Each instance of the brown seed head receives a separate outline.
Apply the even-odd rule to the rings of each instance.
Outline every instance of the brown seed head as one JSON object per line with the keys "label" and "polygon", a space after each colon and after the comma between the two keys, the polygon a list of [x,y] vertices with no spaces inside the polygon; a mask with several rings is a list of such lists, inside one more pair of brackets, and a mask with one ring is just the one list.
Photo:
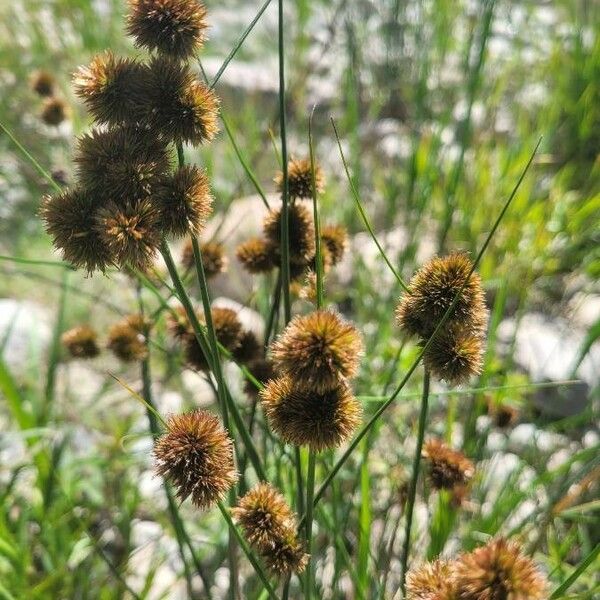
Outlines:
{"label": "brown seed head", "polygon": [[458,600],[458,596],[454,578],[455,563],[446,560],[441,559],[431,562],[427,562],[409,570],[406,577],[406,600]]}
{"label": "brown seed head", "polygon": [[143,93],[144,79],[147,75],[147,68],[134,59],[116,57],[108,51],[102,54],[95,56],[89,66],[82,66],[73,74],[73,83],[76,94],[85,102],[86,106],[97,122],[112,125],[117,125],[127,123],[134,124],[138,122],[142,113],[143,115],[145,98]]}
{"label": "brown seed head", "polygon": [[214,503],[222,499],[238,478],[234,463],[233,444],[226,431],[215,416],[205,411],[195,411],[189,413],[171,416],[167,423],[167,432],[156,441],[154,448],[157,474],[170,481],[177,490],[177,496],[183,501],[190,497],[194,505],[203,510],[208,508]]}
{"label": "brown seed head", "polygon": [[261,555],[265,565],[270,573],[274,576],[281,577],[286,576],[293,572],[298,574],[303,572],[308,562],[309,555],[305,553],[304,545],[297,537],[294,533],[290,533],[287,538],[276,543],[264,549]]}
{"label": "brown seed head", "polygon": [[168,313],[167,318],[167,328],[169,332],[175,339],[180,340],[185,337],[194,335],[194,333],[186,312],[183,306],[177,306],[173,311]]}
{"label": "brown seed head", "polygon": [[423,359],[424,365],[434,376],[447,382],[451,385],[459,385],[467,382],[472,377],[480,373],[483,365],[483,356],[485,345],[483,337],[479,334],[474,333],[469,329],[463,329],[461,325],[454,323],[438,333],[430,346],[425,353]]}
{"label": "brown seed head", "polygon": [[194,166],[187,165],[180,168],[174,173],[164,178],[157,188],[155,198],[156,204],[160,209],[160,224],[163,232],[177,237],[182,237],[190,234],[198,235],[204,227],[212,209],[212,197],[208,180],[205,172]]}
{"label": "brown seed head", "polygon": [[148,354],[146,339],[146,334],[149,324],[141,315],[129,315],[114,325],[109,329],[107,347],[121,360],[127,362],[143,360]]}
{"label": "brown seed head", "polygon": [[[265,358],[260,358],[254,360],[247,365],[250,372],[258,382],[260,382],[263,386],[267,384],[268,381],[276,377],[272,361]],[[247,379],[244,381],[244,390],[247,395],[252,398],[259,398],[259,391],[253,382]]]}
{"label": "brown seed head", "polygon": [[[289,205],[289,237],[290,263],[297,265],[306,266],[315,255],[315,241],[313,220],[310,212],[306,206],[297,202]],[[280,254],[282,209],[278,208],[269,212],[264,221],[263,228],[266,239],[274,246],[277,258],[277,264],[281,261]]]}
{"label": "brown seed head", "polygon": [[271,427],[285,442],[299,446],[308,446],[311,450],[318,451],[339,446],[350,437],[360,422],[362,413],[361,406],[353,395],[349,385],[343,381],[334,388],[321,393],[297,386],[290,377],[284,376],[270,381],[260,393],[262,404]]}
{"label": "brown seed head", "polygon": [[[409,284],[409,290],[402,298],[396,310],[397,322],[407,333],[425,338],[430,337],[464,283],[472,267],[472,262],[465,253],[457,253],[442,257],[435,257],[427,263],[414,275]],[[483,331],[487,323],[487,310],[485,306],[485,297],[479,276],[474,272],[460,295],[447,324],[457,323],[478,333]]]}
{"label": "brown seed head", "polygon": [[[290,199],[295,199],[312,198],[312,184],[311,163],[309,159],[292,159],[288,163],[288,191]],[[318,164],[315,164],[315,188],[317,193],[322,193],[325,183],[325,178],[321,168]],[[275,178],[275,182],[280,193],[283,193],[283,173],[279,172]]]}
{"label": "brown seed head", "polygon": [[62,334],[61,341],[71,355],[76,358],[95,358],[99,353],[99,349],[97,343],[97,335],[94,329],[87,325],[81,325],[68,330]]}
{"label": "brown seed head", "polygon": [[53,96],[55,85],[55,77],[50,73],[43,70],[37,70],[31,74],[30,83],[32,90],[39,95],[44,97]]}
{"label": "brown seed head", "polygon": [[54,126],[60,125],[68,116],[68,108],[64,100],[56,97],[48,97],[44,102],[42,107],[41,118],[47,125]]}
{"label": "brown seed head", "polygon": [[433,438],[425,442],[422,453],[427,462],[429,469],[429,478],[432,485],[435,489],[451,489],[465,484],[470,480],[474,473],[474,465],[463,453],[452,449],[439,439]]}
{"label": "brown seed head", "polygon": [[496,426],[500,428],[504,428],[512,426],[517,420],[519,416],[519,411],[514,407],[508,404],[489,401],[488,404],[488,412],[491,416]]}
{"label": "brown seed head", "polygon": [[239,363],[245,364],[257,359],[263,358],[264,354],[262,345],[257,338],[253,331],[243,330],[241,337],[239,339],[239,344],[235,350],[234,348],[233,355],[234,359]]}
{"label": "brown seed head", "polygon": [[360,335],[355,327],[330,310],[317,310],[305,316],[296,316],[272,345],[271,352],[276,368],[305,386],[320,392],[335,388],[339,381],[356,376],[363,347]]}
{"label": "brown seed head", "polygon": [[72,188],[56,195],[44,197],[40,211],[41,217],[45,224],[46,231],[53,239],[54,246],[61,251],[63,258],[78,268],[83,268],[89,273],[98,270],[104,271],[110,263],[110,254],[95,228],[95,222],[97,204],[96,199],[89,190],[78,188]]}
{"label": "brown seed head", "polygon": [[346,251],[348,243],[348,234],[346,228],[340,225],[326,225],[321,232],[321,242],[328,248],[330,264],[334,266],[341,261]]}
{"label": "brown seed head", "polygon": [[[228,260],[222,243],[209,241],[201,244],[200,245],[205,275],[209,280],[219,274],[227,271],[228,264]],[[183,248],[181,258],[181,262],[185,269],[190,270],[195,269],[195,261],[191,239],[188,239]]]}
{"label": "brown seed head", "polygon": [[207,27],[205,5],[197,0],[129,0],[130,11],[127,21],[127,28],[128,34],[134,37],[136,46],[146,48],[151,51],[157,51],[177,59],[183,60],[193,56],[202,46],[205,40],[205,34]]}
{"label": "brown seed head", "polygon": [[455,574],[459,600],[544,600],[548,598],[546,578],[538,571],[533,561],[523,554],[518,543],[501,538],[491,540],[488,544],[460,557],[456,565]]}
{"label": "brown seed head", "polygon": [[274,245],[261,238],[252,238],[239,245],[236,250],[236,256],[243,266],[249,273],[254,274],[269,272],[275,267],[277,259]]}

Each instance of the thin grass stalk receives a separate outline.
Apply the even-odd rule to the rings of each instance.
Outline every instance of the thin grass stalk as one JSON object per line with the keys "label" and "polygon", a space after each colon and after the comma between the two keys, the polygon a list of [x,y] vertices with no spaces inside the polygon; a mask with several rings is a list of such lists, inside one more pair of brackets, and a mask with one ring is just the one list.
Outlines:
{"label": "thin grass stalk", "polygon": [[410,540],[417,486],[420,468],[421,455],[425,432],[428,408],[430,381],[430,373],[426,369],[424,373],[421,407],[418,425],[418,434],[413,463],[412,472],[407,503],[405,527],[405,535],[403,547],[401,566],[401,586],[403,597],[405,597],[405,583],[410,547]]}
{"label": "thin grass stalk", "polygon": [[312,559],[312,545],[314,497],[315,483],[316,459],[316,452],[311,449],[308,456],[308,464],[306,484],[306,550],[309,557],[305,572],[306,581],[305,596],[307,600],[311,600],[314,581],[314,562]]}
{"label": "thin grass stalk", "polygon": [[323,293],[323,266],[321,248],[320,222],[319,215],[316,186],[315,163],[314,149],[312,133],[312,120],[315,108],[313,106],[308,122],[308,128],[309,148],[311,171],[311,186],[313,205],[314,224],[316,245],[316,301],[317,309],[322,308],[324,302]]}

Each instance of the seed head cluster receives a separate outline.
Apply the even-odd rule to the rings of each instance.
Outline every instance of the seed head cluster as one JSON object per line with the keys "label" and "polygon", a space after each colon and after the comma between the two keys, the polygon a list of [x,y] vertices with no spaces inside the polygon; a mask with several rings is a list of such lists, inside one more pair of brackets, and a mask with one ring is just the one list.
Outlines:
{"label": "seed head cluster", "polygon": [[458,486],[463,486],[470,480],[474,473],[474,465],[463,453],[452,449],[439,439],[433,438],[425,442],[423,449],[423,455],[428,465],[430,483],[436,489],[448,489],[452,490]]}
{"label": "seed head cluster", "polygon": [[[212,198],[206,173],[196,167],[185,166],[173,172],[173,145],[188,142],[194,144],[210,142],[217,132],[218,100],[186,62],[201,47],[207,25],[205,7],[196,0],[131,0],[127,28],[137,45],[154,53],[148,60],[123,58],[106,51],[93,58],[90,64],[79,68],[72,79],[75,92],[83,101],[96,123],[92,131],[78,138],[75,149],[76,181],[72,189],[43,199],[41,215],[55,246],[68,262],[89,272],[104,271],[110,266],[145,270],[151,265],[165,236],[180,237],[201,232],[211,212]],[[47,122],[59,122],[61,108],[56,97],[47,99]],[[43,92],[51,85],[39,77],[31,84]]]}
{"label": "seed head cluster", "polygon": [[100,352],[97,341],[97,334],[95,330],[88,325],[81,325],[72,328],[62,334],[61,341],[71,356],[75,358],[95,358]]}
{"label": "seed head cluster", "polygon": [[[288,183],[288,195],[291,200],[312,198],[312,178],[311,161],[308,159],[296,159],[292,158],[288,163],[287,167]],[[325,186],[325,178],[321,167],[315,163],[315,191],[321,194]],[[284,178],[283,172],[278,172],[275,178],[275,182],[278,190],[283,195]]]}
{"label": "seed head cluster", "polygon": [[448,310],[453,306],[452,310],[442,329],[438,332],[423,357],[425,367],[436,377],[454,385],[462,384],[481,371],[485,346],[485,333],[488,317],[484,293],[479,275],[473,271],[473,263],[465,253],[456,253],[443,257],[435,257],[422,267],[413,277],[396,310],[397,323],[408,334],[420,338],[421,344],[425,345],[434,332]]}
{"label": "seed head cluster", "polygon": [[[213,241],[209,241],[204,243],[200,243],[200,248],[205,276],[209,279],[227,271],[228,261],[223,244]],[[181,254],[181,264],[188,272],[195,268],[195,261],[192,243],[191,239],[187,239]]]}
{"label": "seed head cluster", "polygon": [[134,314],[125,317],[110,328],[108,332],[108,341],[107,346],[115,355],[119,359],[125,362],[129,362],[142,360],[147,357],[148,353],[146,338],[149,323],[145,318],[140,315]]}
{"label": "seed head cluster", "polygon": [[299,573],[303,571],[309,557],[304,553],[304,548],[297,535],[297,519],[282,494],[269,483],[261,482],[243,496],[232,511],[235,520],[240,525],[249,544],[259,553],[270,572],[276,576],[283,576],[292,572]]}

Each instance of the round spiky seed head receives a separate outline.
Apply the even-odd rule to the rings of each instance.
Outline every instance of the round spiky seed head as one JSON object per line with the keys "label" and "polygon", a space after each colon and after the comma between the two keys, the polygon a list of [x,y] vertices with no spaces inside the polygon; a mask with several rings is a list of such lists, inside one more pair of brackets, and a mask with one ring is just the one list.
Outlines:
{"label": "round spiky seed head", "polygon": [[422,454],[427,462],[429,470],[428,474],[431,484],[436,489],[451,489],[465,484],[470,480],[474,473],[474,465],[463,453],[450,448],[443,442],[435,437],[425,442]]}
{"label": "round spiky seed head", "polygon": [[154,205],[148,200],[142,200],[141,202],[122,205],[111,203],[99,209],[96,219],[96,226],[103,243],[108,249],[113,261],[120,267],[130,266],[143,271],[153,263],[161,241],[161,233],[158,226],[159,215]]}
{"label": "round spiky seed head", "polygon": [[[219,274],[227,271],[228,264],[228,260],[222,243],[210,241],[200,244],[200,247],[205,275],[207,279],[211,279]],[[181,262],[185,269],[190,270],[195,269],[195,261],[191,239],[188,239],[183,248],[181,256]]]}
{"label": "round spiky seed head", "polygon": [[301,384],[314,390],[321,392],[335,388],[339,382],[356,375],[363,347],[360,335],[354,326],[330,310],[317,310],[305,316],[296,316],[272,345],[271,352],[277,370],[289,375]]}
{"label": "round spiky seed head", "polygon": [[233,358],[238,362],[244,364],[252,362],[252,361],[263,357],[263,347],[257,338],[256,334],[254,332],[247,330],[243,330],[242,334],[239,339],[239,345],[233,352]]}
{"label": "round spiky seed head", "polygon": [[531,559],[523,554],[519,543],[501,538],[490,540],[486,545],[460,557],[456,564],[455,575],[459,600],[546,600],[548,596],[546,578],[540,573]]}
{"label": "round spiky seed head", "polygon": [[[290,263],[305,266],[315,256],[315,240],[313,220],[310,212],[306,206],[297,202],[289,205],[288,221],[289,227],[289,239]],[[282,207],[269,211],[264,221],[263,229],[266,239],[275,247],[278,264],[280,260]]]}
{"label": "round spiky seed head", "polygon": [[170,481],[177,490],[177,496],[183,501],[190,497],[193,504],[202,510],[223,499],[237,478],[233,453],[233,443],[217,417],[205,411],[196,411],[172,416],[167,420],[167,432],[156,441],[154,448],[157,474]]}
{"label": "round spiky seed head", "polygon": [[71,356],[75,358],[94,358],[99,354],[99,350],[97,342],[97,335],[94,329],[87,325],[81,325],[70,329],[62,334],[61,339],[62,343],[66,348]]}
{"label": "round spiky seed head", "polygon": [[104,271],[110,263],[110,255],[95,228],[96,200],[89,191],[79,188],[73,188],[56,195],[44,197],[40,211],[41,217],[45,224],[46,231],[53,239],[54,246],[61,251],[63,258],[77,268],[84,268],[89,273],[98,270]]}
{"label": "round spiky seed head", "polygon": [[[264,386],[272,379],[276,376],[273,364],[269,359],[263,358],[253,360],[253,361],[247,365],[250,372],[258,382]],[[244,383],[244,390],[247,395],[252,398],[259,398],[259,390],[253,382],[248,379],[246,379]]]}
{"label": "round spiky seed head", "polygon": [[495,424],[497,427],[504,428],[511,426],[517,421],[519,414],[518,410],[514,407],[507,404],[495,404],[490,407],[489,411],[491,414]]}
{"label": "round spiky seed head", "polygon": [[169,332],[175,339],[180,340],[189,336],[194,336],[194,332],[186,312],[183,306],[177,306],[173,311],[168,313],[167,318],[167,328]]}
{"label": "round spiky seed head", "polygon": [[156,57],[150,60],[146,91],[150,110],[147,117],[152,126],[168,140],[179,142],[188,142],[196,145],[211,141],[219,130],[217,121],[219,106],[218,100],[214,93],[194,76],[187,65],[178,63],[172,60]]}
{"label": "round spiky seed head", "polygon": [[485,345],[482,336],[474,333],[468,329],[463,329],[461,325],[455,323],[438,333],[425,353],[423,358],[424,366],[437,378],[445,381],[451,385],[459,385],[467,382],[472,377],[479,374],[482,368]]}
{"label": "round spiky seed head", "polygon": [[443,559],[439,559],[432,562],[427,562],[409,570],[406,577],[406,600],[458,600],[457,591],[453,576],[454,574],[454,563]]}
{"label": "round spiky seed head", "polygon": [[68,117],[68,108],[64,100],[56,97],[49,97],[44,102],[42,107],[41,118],[47,125],[54,126],[60,125]]}
{"label": "round spiky seed head", "polygon": [[[409,283],[408,291],[402,298],[396,310],[397,323],[409,334],[427,338],[431,335],[467,279],[473,265],[466,253],[456,253],[443,257],[434,257],[415,274]],[[483,331],[487,323],[487,310],[485,306],[485,297],[479,276],[473,272],[461,293],[447,324],[457,323],[478,333]]]}
{"label": "round spiky seed head", "polygon": [[346,251],[348,243],[348,234],[346,228],[340,225],[330,225],[323,227],[321,233],[321,240],[323,245],[328,249],[330,263],[333,267],[341,261]]}
{"label": "round spiky seed head", "polygon": [[243,530],[244,534],[250,545],[260,551],[285,539],[298,528],[295,516],[283,495],[270,484],[266,482],[261,482],[248,492],[239,500],[237,505],[232,511],[233,517]]}
{"label": "round spiky seed head", "polygon": [[73,82],[75,93],[81,98],[96,121],[103,124],[116,125],[127,123],[135,123],[139,121],[145,99],[143,93],[143,87],[144,79],[147,74],[147,68],[134,59],[117,57],[108,51],[94,57],[88,66],[82,66],[73,74]]}
{"label": "round spiky seed head", "polygon": [[114,325],[109,329],[107,346],[115,355],[119,359],[126,362],[138,361],[146,358],[148,353],[146,341],[146,334],[149,324],[141,315],[129,315]]}
{"label": "round spiky seed head", "polygon": [[261,556],[267,569],[273,576],[280,577],[286,576],[292,573],[302,573],[307,566],[309,555],[305,553],[305,549],[303,543],[299,540],[294,532],[290,532],[286,539],[280,540],[274,544],[266,548],[261,552]]}
{"label": "round spiky seed head", "polygon": [[129,0],[130,11],[127,21],[127,33],[134,37],[136,46],[146,48],[150,51],[157,51],[177,59],[183,60],[192,56],[201,48],[205,40],[205,34],[207,27],[205,5],[197,0]]}
{"label": "round spiky seed head", "polygon": [[78,139],[74,161],[77,166],[77,176],[103,200],[123,204],[143,198],[151,196],[156,186],[169,167],[169,156],[165,144],[159,140],[154,132],[143,130],[129,126],[103,130],[96,129]]}
{"label": "round spiky seed head", "polygon": [[362,413],[361,407],[346,382],[339,383],[335,388],[321,393],[298,386],[288,375],[270,381],[260,393],[262,404],[272,430],[287,443],[299,446],[307,446],[314,451],[336,448],[350,437],[360,422]]}
{"label": "round spiky seed head", "polygon": [[54,76],[50,73],[44,70],[37,70],[31,74],[30,83],[32,90],[40,96],[44,97],[53,96],[56,82]]}
{"label": "round spiky seed head", "polygon": [[[311,163],[309,159],[292,159],[288,163],[288,190],[289,198],[294,199],[312,198],[312,184]],[[317,194],[323,191],[325,183],[325,178],[321,168],[318,164],[315,164],[315,187]],[[279,172],[274,179],[279,192],[283,194],[283,172]]]}
{"label": "round spiky seed head", "polygon": [[160,224],[163,232],[177,237],[182,237],[190,234],[198,235],[204,227],[211,213],[212,201],[208,179],[204,171],[194,166],[187,165],[180,168],[172,174],[164,178],[156,189],[155,200],[157,205],[160,209]]}
{"label": "round spiky seed head", "polygon": [[252,238],[239,245],[236,250],[236,256],[241,263],[245,270],[252,274],[256,274],[269,272],[275,267],[277,258],[274,245],[261,238]]}

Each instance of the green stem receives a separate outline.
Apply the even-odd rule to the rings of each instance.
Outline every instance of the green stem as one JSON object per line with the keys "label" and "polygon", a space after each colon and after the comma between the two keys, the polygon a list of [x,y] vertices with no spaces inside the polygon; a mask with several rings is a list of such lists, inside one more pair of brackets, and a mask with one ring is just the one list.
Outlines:
{"label": "green stem", "polygon": [[313,579],[312,543],[313,515],[313,502],[315,486],[316,454],[311,448],[308,458],[308,468],[306,488],[306,550],[309,556],[306,568],[306,598],[308,600],[312,597]]}
{"label": "green stem", "polygon": [[314,150],[312,134],[312,120],[314,112],[314,108],[309,117],[308,126],[309,147],[311,170],[311,187],[313,203],[313,211],[316,246],[315,264],[316,274],[316,301],[317,309],[322,308],[324,302],[323,293],[323,266],[321,248],[321,244],[320,223],[318,207],[316,186],[315,163]]}
{"label": "green stem", "polygon": [[408,497],[405,527],[405,534],[402,557],[401,570],[401,587],[403,594],[405,598],[405,583],[410,547],[410,542],[413,516],[420,465],[422,448],[424,439],[428,408],[430,381],[430,373],[425,369],[424,377],[420,416],[419,418],[417,443],[413,460],[413,465]]}

